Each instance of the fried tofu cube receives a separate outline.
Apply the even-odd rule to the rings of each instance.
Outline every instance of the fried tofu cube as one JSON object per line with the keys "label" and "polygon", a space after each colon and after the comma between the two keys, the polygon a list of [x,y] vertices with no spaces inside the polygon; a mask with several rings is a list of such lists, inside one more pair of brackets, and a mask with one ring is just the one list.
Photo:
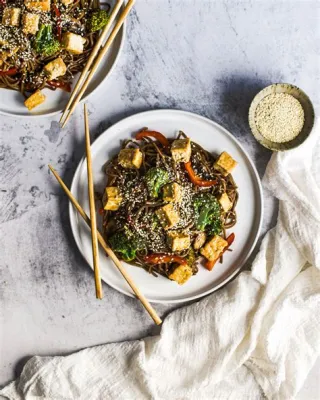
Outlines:
{"label": "fried tofu cube", "polygon": [[60,56],[52,61],[45,65],[44,69],[43,69],[49,80],[53,80],[57,78],[58,77],[65,75],[67,68],[64,62]]}
{"label": "fried tofu cube", "polygon": [[133,169],[139,169],[141,166],[143,158],[141,151],[139,149],[129,148],[127,149],[122,149],[119,154],[118,157],[118,161],[120,165],[124,168]]}
{"label": "fried tofu cube", "polygon": [[86,41],[82,36],[75,34],[71,32],[67,32],[63,34],[62,43],[66,50],[73,54],[82,54],[84,49],[84,45]]}
{"label": "fried tofu cube", "polygon": [[10,8],[6,7],[3,12],[2,21],[3,25],[18,26],[19,26],[20,22],[21,9],[19,8]]}
{"label": "fried tofu cube", "polygon": [[163,188],[163,200],[167,202],[173,202],[180,203],[182,199],[182,189],[180,185],[174,182],[166,185]]}
{"label": "fried tofu cube", "polygon": [[180,285],[181,285],[188,281],[188,280],[193,274],[192,268],[190,266],[186,265],[178,265],[180,266],[176,267],[174,271],[168,276],[169,278],[170,279],[175,281]]}
{"label": "fried tofu cube", "polygon": [[31,11],[36,11],[49,12],[51,7],[51,0],[35,0],[31,1],[27,0],[24,0],[24,3],[27,9]]}
{"label": "fried tofu cube", "polygon": [[193,243],[193,246],[195,250],[198,250],[205,244],[206,240],[206,236],[205,232],[200,232],[196,237]]}
{"label": "fried tofu cube", "polygon": [[223,193],[218,200],[220,204],[222,209],[226,212],[230,210],[231,209],[233,204],[230,200],[227,194],[225,193]]}
{"label": "fried tofu cube", "polygon": [[168,232],[167,239],[168,244],[173,252],[181,251],[189,248],[190,246],[190,236],[186,233],[174,231]]}
{"label": "fried tofu cube", "polygon": [[32,94],[26,101],[25,99],[24,105],[29,109],[27,110],[31,110],[41,104],[45,101],[46,97],[40,90],[38,90]]}
{"label": "fried tofu cube", "polygon": [[121,204],[122,200],[119,189],[116,187],[106,187],[105,192],[105,200],[104,209],[107,210],[114,211],[118,210]]}
{"label": "fried tofu cube", "polygon": [[228,174],[232,172],[238,163],[226,152],[222,152],[214,164],[214,168],[220,172],[223,176],[227,176]]}
{"label": "fried tofu cube", "polygon": [[172,203],[170,203],[160,208],[156,211],[156,214],[160,221],[160,222],[164,228],[165,229],[169,229],[173,227],[179,222],[180,218],[178,213],[175,209]]}
{"label": "fried tofu cube", "polygon": [[224,249],[228,246],[228,242],[220,236],[219,235],[215,235],[211,240],[206,243],[204,247],[200,250],[201,254],[205,257],[210,261],[214,261],[218,259],[221,255]]}
{"label": "fried tofu cube", "polygon": [[190,161],[191,155],[191,142],[189,138],[185,139],[179,139],[174,141],[171,146],[171,153],[173,158],[175,162],[183,162],[185,163]]}
{"label": "fried tofu cube", "polygon": [[33,35],[38,31],[39,27],[39,21],[40,17],[39,14],[27,13],[25,13],[22,18],[23,30],[24,33],[27,34],[33,34]]}
{"label": "fried tofu cube", "polygon": [[61,0],[61,3],[66,6],[70,5],[70,4],[74,3],[74,0]]}

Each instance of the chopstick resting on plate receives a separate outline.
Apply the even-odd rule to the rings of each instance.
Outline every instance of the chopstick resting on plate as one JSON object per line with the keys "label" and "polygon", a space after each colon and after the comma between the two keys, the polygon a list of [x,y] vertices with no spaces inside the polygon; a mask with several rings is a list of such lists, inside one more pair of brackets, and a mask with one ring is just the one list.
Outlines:
{"label": "chopstick resting on plate", "polygon": [[[103,41],[107,34],[109,28],[111,24],[109,23],[104,29],[101,35],[103,38],[98,40],[97,44],[94,48],[92,52],[94,55],[90,57],[86,66],[83,71],[75,88],[71,95],[70,99],[64,112],[60,120],[62,128],[66,125],[77,105],[81,99],[90,82],[98,67],[101,61],[109,49],[115,38],[122,26],[126,18],[133,6],[136,0],[129,0],[127,4],[120,15],[118,20],[106,42],[101,49],[94,62],[93,60],[99,49]],[[119,1],[116,5],[112,13],[113,19],[114,19],[120,7],[121,7],[122,1]],[[85,76],[88,71],[91,66],[89,74]]]}
{"label": "chopstick resting on plate", "polygon": [[95,205],[94,188],[93,179],[92,164],[90,142],[90,137],[88,117],[87,108],[85,103],[84,108],[85,136],[87,163],[88,188],[88,192],[90,208],[91,229],[92,243],[92,247],[93,261],[95,281],[96,296],[99,300],[103,298],[99,264],[99,256],[97,235],[96,212]]}
{"label": "chopstick resting on plate", "polygon": [[[112,260],[117,268],[129,285],[144,307],[156,324],[159,325],[163,322],[162,321],[152,306],[141,292],[129,275],[115,254],[105,241],[103,237],[97,229],[97,237],[99,242],[101,246],[108,255]],[[91,223],[90,219],[83,209],[79,203],[72,194],[65,184],[61,178],[51,165],[49,165],[49,168],[61,186],[76,209],[85,221],[89,227],[91,227]]]}

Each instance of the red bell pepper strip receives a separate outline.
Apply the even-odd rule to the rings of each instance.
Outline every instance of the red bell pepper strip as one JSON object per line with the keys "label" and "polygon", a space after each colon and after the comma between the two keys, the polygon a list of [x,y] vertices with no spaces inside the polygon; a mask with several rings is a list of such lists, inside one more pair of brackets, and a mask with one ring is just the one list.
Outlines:
{"label": "red bell pepper strip", "polygon": [[9,76],[17,74],[18,72],[17,68],[12,68],[5,71],[1,71],[0,69],[0,76]]}
{"label": "red bell pepper strip", "polygon": [[57,34],[60,42],[62,33],[61,20],[61,15],[60,11],[56,5],[53,5],[53,10],[57,20]]}
{"label": "red bell pepper strip", "polygon": [[187,261],[183,258],[179,256],[175,255],[171,255],[163,253],[154,253],[156,254],[152,254],[145,257],[144,260],[148,263],[155,264],[153,265],[164,263],[170,263],[177,262],[178,264],[188,266]]}
{"label": "red bell pepper strip", "polygon": [[70,93],[71,91],[71,85],[68,83],[62,82],[51,80],[46,82],[48,86],[50,86],[54,88],[59,88],[66,91]]}
{"label": "red bell pepper strip", "polygon": [[162,134],[159,132],[155,131],[151,131],[145,130],[147,131],[142,131],[137,133],[136,135],[136,139],[139,140],[140,140],[145,137],[152,137],[159,141],[164,147],[169,147],[169,142],[167,138]]}
{"label": "red bell pepper strip", "polygon": [[197,186],[204,187],[209,187],[213,186],[217,184],[217,180],[204,180],[197,176],[193,170],[191,162],[190,161],[184,164],[185,168],[192,183]]}
{"label": "red bell pepper strip", "polygon": [[235,234],[233,233],[226,238],[227,243],[228,241],[228,246],[226,246],[217,259],[216,259],[212,261],[208,260],[205,264],[205,267],[210,271],[212,270],[215,264],[226,250],[230,247],[233,242],[235,238]]}

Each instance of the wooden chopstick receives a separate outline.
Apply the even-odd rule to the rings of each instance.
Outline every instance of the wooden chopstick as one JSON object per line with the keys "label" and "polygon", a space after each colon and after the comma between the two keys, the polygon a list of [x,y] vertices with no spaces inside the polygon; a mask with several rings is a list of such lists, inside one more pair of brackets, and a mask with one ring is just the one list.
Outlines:
{"label": "wooden chopstick", "polygon": [[89,58],[76,84],[71,94],[67,104],[63,113],[61,117],[60,122],[64,119],[71,104],[76,94],[85,78],[86,75],[103,43],[112,24],[122,5],[124,0],[118,0],[110,15],[107,25],[104,28],[95,45],[92,50]]}
{"label": "wooden chopstick", "polygon": [[[115,254],[105,241],[103,237],[97,229],[97,237],[100,244],[104,250],[109,256],[112,260],[117,268],[129,285],[144,307],[156,324],[159,325],[163,322],[162,321],[154,309],[136,285],[127,272]],[[62,179],[50,164],[49,167],[51,171],[72,203],[89,227],[92,225],[90,219],[76,199],[72,194],[65,184]]]}
{"label": "wooden chopstick", "polygon": [[70,118],[74,110],[81,99],[91,80],[104,56],[113,42],[117,34],[121,28],[126,18],[134,4],[136,0],[129,0],[127,4],[124,9],[120,15],[119,19],[113,29],[110,35],[105,44],[100,51],[89,73],[83,83],[83,84],[75,98],[65,118],[64,122],[62,122],[62,128],[64,127]]}
{"label": "wooden chopstick", "polygon": [[84,112],[85,134],[86,153],[87,159],[87,165],[88,187],[88,192],[90,208],[91,229],[92,243],[92,247],[93,261],[95,281],[96,295],[97,299],[102,299],[103,296],[102,289],[100,273],[99,264],[99,259],[98,244],[97,235],[96,212],[95,205],[94,188],[93,179],[92,164],[90,144],[90,135],[88,117],[87,108],[85,103],[84,105]]}

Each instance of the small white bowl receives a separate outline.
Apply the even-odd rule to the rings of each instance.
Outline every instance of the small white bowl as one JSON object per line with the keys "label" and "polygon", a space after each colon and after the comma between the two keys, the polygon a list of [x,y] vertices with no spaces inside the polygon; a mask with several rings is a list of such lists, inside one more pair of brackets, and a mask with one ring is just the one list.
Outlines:
{"label": "small white bowl", "polygon": [[[296,147],[303,143],[309,135],[312,129],[314,122],[314,108],[308,96],[299,88],[291,84],[277,83],[269,86],[260,91],[254,98],[249,109],[249,125],[254,136],[261,145],[273,151],[285,151]],[[261,100],[267,96],[274,93],[284,93],[289,94],[296,98],[300,103],[304,111],[305,122],[301,132],[293,140],[282,143],[272,142],[261,135],[256,125],[255,117],[256,109]]]}

